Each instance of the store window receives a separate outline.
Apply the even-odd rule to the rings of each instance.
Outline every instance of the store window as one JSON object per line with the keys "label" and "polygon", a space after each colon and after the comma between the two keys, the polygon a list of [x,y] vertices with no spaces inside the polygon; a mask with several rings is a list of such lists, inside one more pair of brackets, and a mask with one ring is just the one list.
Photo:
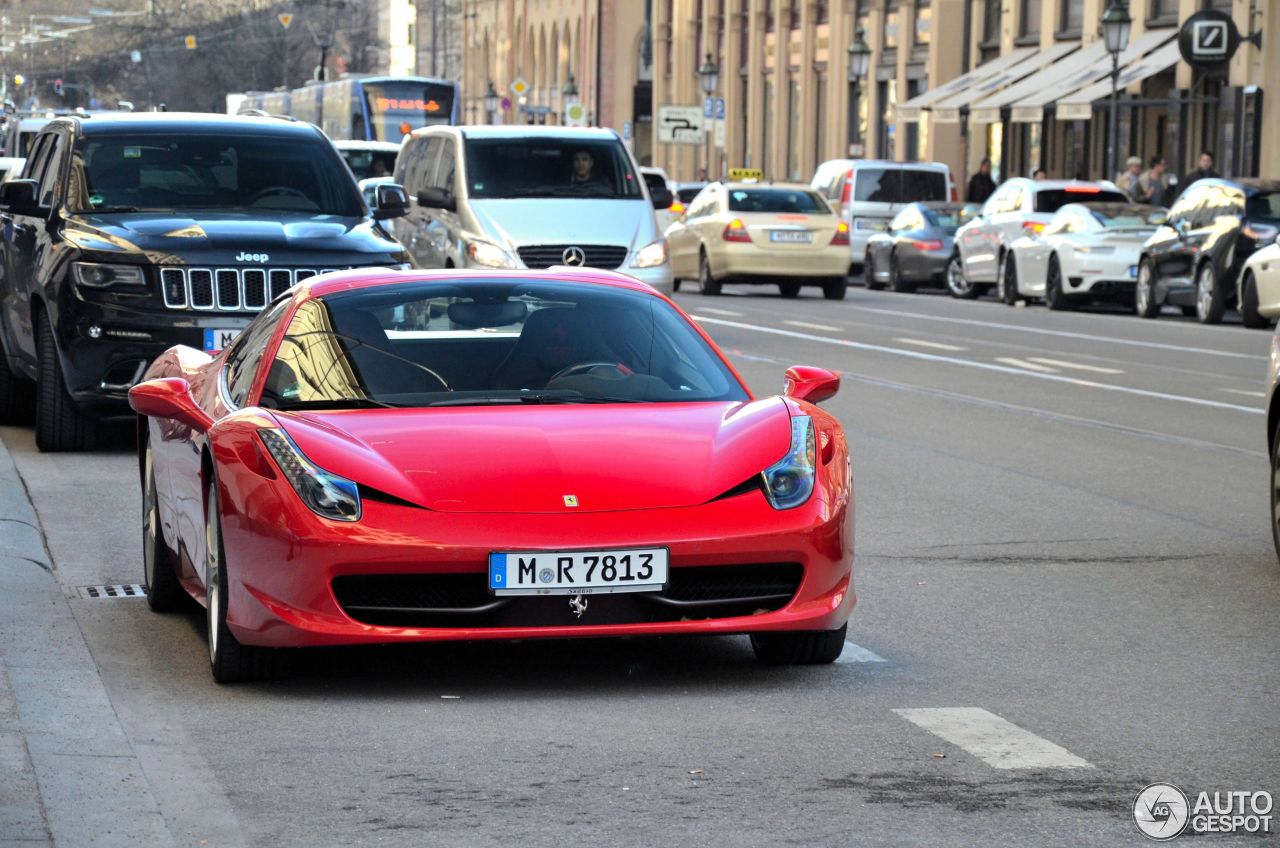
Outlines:
{"label": "store window", "polygon": [[1041,29],[1041,18],[1042,0],[1020,0],[1020,15],[1019,34],[1023,37],[1038,37]]}
{"label": "store window", "polygon": [[1083,27],[1083,12],[1084,0],[1061,0],[1061,11],[1059,27],[1059,34],[1068,37],[1079,37]]}
{"label": "store window", "polygon": [[930,0],[916,0],[915,4],[914,25],[914,44],[918,46],[926,46],[932,43],[932,10]]}

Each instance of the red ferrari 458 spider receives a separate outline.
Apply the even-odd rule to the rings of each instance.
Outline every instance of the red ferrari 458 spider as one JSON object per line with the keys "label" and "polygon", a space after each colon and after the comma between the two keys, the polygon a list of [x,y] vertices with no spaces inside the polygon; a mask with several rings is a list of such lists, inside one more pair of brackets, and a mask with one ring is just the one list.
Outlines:
{"label": "red ferrari 458 spider", "polygon": [[211,668],[218,682],[268,676],[281,648],[387,642],[670,634],[749,634],[758,659],[772,663],[828,663],[838,658],[855,598],[851,579],[853,498],[848,450],[840,423],[813,404],[835,394],[840,377],[821,368],[797,367],[786,372],[785,395],[755,399],[709,337],[668,299],[634,280],[607,272],[372,272],[366,269],[314,277],[273,302],[216,357],[181,345],[163,354],[129,395],[138,419],[146,587],[153,610],[175,609],[189,594],[206,607]]}

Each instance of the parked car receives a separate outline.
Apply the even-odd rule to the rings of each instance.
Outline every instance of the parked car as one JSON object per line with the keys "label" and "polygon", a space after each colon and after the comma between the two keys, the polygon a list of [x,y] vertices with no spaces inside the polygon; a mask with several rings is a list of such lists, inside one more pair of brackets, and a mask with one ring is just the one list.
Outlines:
{"label": "parked car", "polygon": [[891,220],[908,204],[914,202],[944,202],[957,200],[949,167],[943,163],[901,162],[877,160],[858,160],[842,159],[828,161],[819,166],[810,185],[824,196],[850,228],[849,273],[855,276],[863,274],[867,242],[874,233],[887,231]]}
{"label": "parked car", "polygon": [[43,112],[36,114],[14,114],[9,116],[5,128],[4,155],[8,157],[23,158],[30,156],[33,141],[37,135],[57,114],[50,112]]}
{"label": "parked car", "polygon": [[379,177],[389,177],[394,173],[396,159],[402,145],[393,142],[356,140],[335,140],[334,145],[343,158],[357,181]]}
{"label": "parked car", "polygon": [[1129,203],[1129,198],[1111,182],[1088,182],[1011,178],[999,186],[994,194],[985,202],[979,215],[958,230],[955,239],[955,250],[947,266],[946,279],[951,295],[958,298],[974,298],[998,286],[1010,244],[1025,234],[1040,234],[1058,210],[1068,203],[1089,201]]}
{"label": "parked car", "polygon": [[507,126],[431,126],[414,131],[405,142],[395,171],[396,182],[405,185],[414,202],[409,215],[395,223],[395,233],[412,253],[416,266],[425,268],[540,269],[561,265],[619,270],[668,294],[673,289],[667,242],[655,223],[655,205],[670,206],[669,198],[653,198],[621,138],[610,129],[511,125]]}
{"label": "parked car", "polygon": [[1268,488],[1270,496],[1271,527],[1273,535],[1273,544],[1278,557],[1280,557],[1280,393],[1280,327],[1272,338],[1266,392],[1267,428],[1267,446],[1271,473],[1268,477]]}
{"label": "parked car", "polygon": [[1269,245],[1257,250],[1246,260],[1241,275],[1239,289],[1240,311],[1243,323],[1249,328],[1262,329],[1270,327],[1273,320],[1280,317],[1280,236]]}
{"label": "parked car", "polygon": [[[553,272],[348,272],[304,283],[265,312],[219,357],[178,346],[161,355],[129,397],[142,422],[138,453],[143,509],[143,576],[151,609],[165,612],[194,600],[205,605],[210,669],[219,683],[270,676],[281,648],[490,639],[748,633],[758,660],[770,664],[826,664],[840,657],[853,608],[853,490],[846,437],[838,421],[815,404],[837,393],[839,375],[817,367],[788,369],[783,395],[755,399],[708,337],[679,309],[638,280],[608,272],[560,269]],[[398,316],[428,316],[427,304],[443,304],[448,320],[422,320],[406,331]]]}
{"label": "parked car", "polygon": [[1138,271],[1135,298],[1136,313],[1145,318],[1157,317],[1165,304],[1179,306],[1186,315],[1194,315],[1202,324],[1220,323],[1226,309],[1241,303],[1239,285],[1243,264],[1257,248],[1273,242],[1280,230],[1280,180],[1252,179],[1229,180],[1219,178],[1196,180],[1171,207],[1166,223],[1153,234],[1144,247]]}
{"label": "parked car", "polygon": [[[679,182],[675,183],[674,188],[676,195],[676,201],[681,204],[686,205],[691,202],[698,193],[709,184],[708,181],[694,181],[690,182]],[[677,213],[683,212],[683,209],[675,209]]]}
{"label": "parked car", "polygon": [[894,292],[913,292],[917,285],[941,282],[953,248],[954,236],[959,227],[975,216],[979,210],[979,205],[944,202],[921,202],[908,205],[892,221],[887,232],[874,234],[868,239],[864,274],[866,286],[876,291],[888,285]]}
{"label": "parked car", "polygon": [[15,157],[0,157],[0,182],[14,178],[20,173],[25,162],[25,158]]}
{"label": "parked car", "polygon": [[1006,267],[1001,279],[1001,299],[1010,304],[1029,298],[1042,298],[1050,310],[1068,309],[1094,300],[1132,297],[1142,245],[1166,218],[1167,210],[1153,205],[1102,202],[1070,203],[1061,207],[1039,235],[1028,233],[1011,244],[1005,260]]}
{"label": "parked car", "polygon": [[36,444],[44,452],[90,448],[102,417],[128,415],[127,394],[156,356],[177,343],[208,353],[224,348],[265,307],[301,279],[338,267],[403,265],[408,254],[383,230],[381,220],[404,214],[408,202],[399,186],[382,186],[371,213],[330,141],[316,127],[296,121],[211,114],[117,113],[60,117],[47,124],[33,144],[22,178],[0,183],[0,331],[6,356],[0,364],[0,421],[13,422],[31,414],[31,385],[34,381]]}
{"label": "parked car", "polygon": [[846,288],[848,225],[840,220],[817,192],[801,184],[732,182],[711,184],[696,196],[680,219],[666,231],[671,251],[673,275],[681,279],[697,279],[703,295],[718,295],[724,282],[777,284],[783,297],[796,297],[804,284],[820,285],[826,299],[844,299]]}

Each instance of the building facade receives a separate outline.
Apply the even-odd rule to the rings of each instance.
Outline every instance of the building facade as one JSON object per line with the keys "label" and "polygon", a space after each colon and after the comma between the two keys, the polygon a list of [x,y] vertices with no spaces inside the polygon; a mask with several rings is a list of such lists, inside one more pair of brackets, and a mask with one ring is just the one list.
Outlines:
{"label": "building facade", "polygon": [[[1108,0],[460,0],[467,119],[557,123],[562,118],[565,84],[572,73],[591,121],[623,131],[640,159],[664,167],[674,179],[691,179],[705,167],[713,177],[732,167],[758,167],[770,178],[807,181],[820,161],[848,156],[947,161],[960,184],[989,155],[1003,177],[1042,167],[1052,176],[1104,176],[1108,151],[1110,94],[1069,103],[1073,96],[1094,96],[1110,67],[1098,26]],[[1220,172],[1235,175],[1280,175],[1280,3],[1275,0],[1131,0],[1131,48],[1120,57],[1124,75],[1117,156],[1165,156],[1175,173],[1191,169],[1201,148],[1215,152]],[[1223,72],[1201,73],[1169,54],[1180,23],[1204,7],[1226,11],[1242,34],[1261,33],[1262,49],[1246,41]],[[724,121],[709,124],[703,143],[659,142],[653,124],[663,105],[701,107],[706,100],[699,75],[708,58],[718,71],[714,96],[724,100]],[[865,79],[849,80],[849,48],[860,36],[872,52]],[[485,115],[484,95],[491,79],[504,103],[496,116]],[[510,89],[521,78],[529,85],[523,100]]]}

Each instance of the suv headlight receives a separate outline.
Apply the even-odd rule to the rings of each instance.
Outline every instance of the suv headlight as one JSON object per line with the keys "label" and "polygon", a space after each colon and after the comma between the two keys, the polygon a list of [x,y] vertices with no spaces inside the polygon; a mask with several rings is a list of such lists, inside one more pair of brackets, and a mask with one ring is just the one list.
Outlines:
{"label": "suv headlight", "polygon": [[640,250],[631,264],[633,268],[640,268],[658,267],[668,261],[668,245],[665,237],[651,243]]}
{"label": "suv headlight", "polygon": [[783,458],[763,472],[766,496],[773,507],[780,510],[794,508],[806,502],[812,493],[814,486],[816,462],[816,447],[814,430],[811,416],[796,416],[791,419],[791,447]]}
{"label": "suv headlight", "polygon": [[280,429],[260,428],[258,434],[286,478],[305,505],[318,515],[331,520],[350,522],[359,521],[362,512],[358,486],[352,481],[321,469],[310,461],[287,433]]}
{"label": "suv headlight", "polygon": [[105,289],[118,286],[137,287],[145,287],[145,278],[142,266],[93,263],[87,262],[74,262],[73,267],[74,279],[80,286],[97,289]]}
{"label": "suv headlight", "polygon": [[514,269],[518,267],[510,254],[505,250],[491,243],[482,241],[468,241],[466,251],[467,257],[473,263],[486,267],[506,269]]}

